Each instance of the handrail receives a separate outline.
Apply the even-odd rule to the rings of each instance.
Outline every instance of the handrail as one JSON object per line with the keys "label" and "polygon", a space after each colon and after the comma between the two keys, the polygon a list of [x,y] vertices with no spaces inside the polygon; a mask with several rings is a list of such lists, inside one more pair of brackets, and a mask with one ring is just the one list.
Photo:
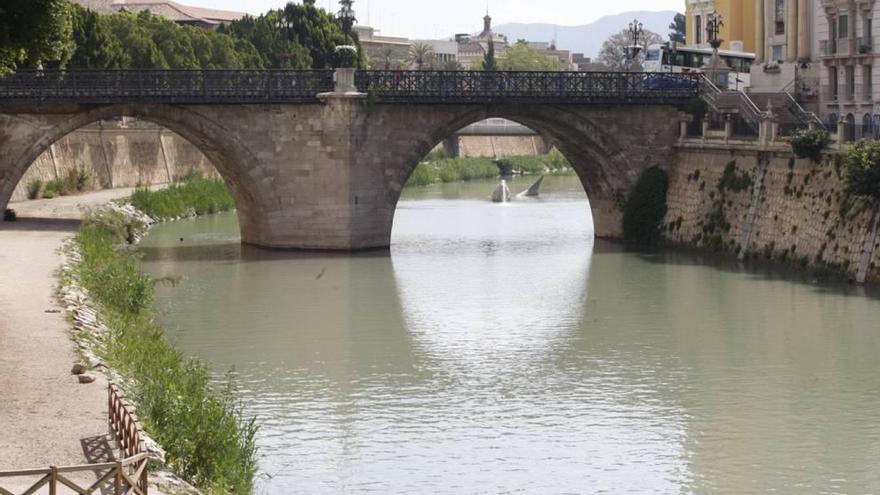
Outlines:
{"label": "handrail", "polygon": [[[108,388],[108,416],[111,430],[115,433],[124,457],[120,461],[67,466],[7,471],[0,471],[0,479],[33,476],[41,476],[24,493],[31,494],[47,485],[50,494],[56,493],[59,483],[82,495],[90,495],[98,492],[106,493],[103,487],[112,482],[112,495],[148,495],[148,475],[147,468],[150,454],[145,451],[141,428],[135,415],[120,389],[112,383]],[[63,475],[87,472],[97,474],[97,480],[87,487],[80,486]],[[0,495],[12,495],[12,493],[0,486]]]}
{"label": "handrail", "polygon": [[808,120],[810,120],[824,130],[826,124],[813,112],[808,111],[802,107],[802,106],[792,94],[784,88],[781,92],[785,94],[790,102],[794,107],[799,120],[803,123],[804,117]]}

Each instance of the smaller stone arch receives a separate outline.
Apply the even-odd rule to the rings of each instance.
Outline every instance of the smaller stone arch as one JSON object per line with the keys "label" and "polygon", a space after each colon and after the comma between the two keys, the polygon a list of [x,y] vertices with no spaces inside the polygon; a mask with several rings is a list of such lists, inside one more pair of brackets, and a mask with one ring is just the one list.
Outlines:
{"label": "smaller stone arch", "polygon": [[257,243],[269,234],[269,226],[263,220],[265,211],[278,208],[280,202],[268,185],[272,180],[259,165],[259,161],[244,142],[207,111],[201,112],[191,107],[127,104],[103,106],[56,113],[0,114],[0,127],[2,134],[0,145],[5,154],[0,159],[0,205],[5,207],[18,183],[39,155],[64,136],[88,124],[121,116],[136,118],[163,126],[183,137],[195,146],[209,159],[232,190],[239,213],[241,233],[244,240]]}

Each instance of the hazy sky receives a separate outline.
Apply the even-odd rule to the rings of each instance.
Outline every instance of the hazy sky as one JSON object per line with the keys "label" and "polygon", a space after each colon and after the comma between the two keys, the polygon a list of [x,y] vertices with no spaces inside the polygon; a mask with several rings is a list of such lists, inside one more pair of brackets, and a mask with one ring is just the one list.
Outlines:
{"label": "hazy sky", "polygon": [[[356,0],[355,9],[360,24],[369,24],[381,30],[383,35],[422,38],[446,37],[459,32],[472,32],[480,30],[487,5],[486,0]],[[652,11],[669,10],[684,11],[685,0],[489,0],[488,7],[494,23],[499,24],[511,22],[540,22],[564,25],[576,25],[587,24],[605,15],[634,10],[647,10]],[[176,0],[181,3],[257,14],[283,5],[287,0]],[[317,5],[325,8],[331,6],[337,11],[337,0],[317,0]]]}

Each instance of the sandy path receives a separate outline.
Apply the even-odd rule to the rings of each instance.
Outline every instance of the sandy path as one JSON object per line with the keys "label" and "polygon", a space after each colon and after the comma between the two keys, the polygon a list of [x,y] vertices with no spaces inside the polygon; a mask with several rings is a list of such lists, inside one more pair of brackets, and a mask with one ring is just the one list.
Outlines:
{"label": "sandy path", "polygon": [[[70,370],[77,357],[69,333],[70,326],[61,313],[46,313],[61,310],[53,295],[56,283],[55,274],[61,262],[58,250],[63,240],[74,233],[81,217],[80,206],[95,206],[127,194],[131,190],[110,190],[81,196],[13,203],[9,206],[18,213],[19,222],[0,222],[0,371],[0,470],[81,464],[90,462],[82,443],[84,439],[104,436],[108,433],[106,382],[99,374],[96,382],[80,386]],[[3,483],[8,489],[12,483]]]}

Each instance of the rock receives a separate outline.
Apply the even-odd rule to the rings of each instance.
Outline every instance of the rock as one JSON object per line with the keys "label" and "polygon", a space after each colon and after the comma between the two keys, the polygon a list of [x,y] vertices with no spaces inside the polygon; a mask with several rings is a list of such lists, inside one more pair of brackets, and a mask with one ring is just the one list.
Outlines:
{"label": "rock", "polygon": [[86,366],[80,363],[77,363],[72,366],[71,373],[74,375],[81,375],[85,374],[87,370]]}
{"label": "rock", "polygon": [[93,383],[96,379],[95,375],[89,373],[85,373],[78,376],[79,382],[79,383],[84,384]]}

